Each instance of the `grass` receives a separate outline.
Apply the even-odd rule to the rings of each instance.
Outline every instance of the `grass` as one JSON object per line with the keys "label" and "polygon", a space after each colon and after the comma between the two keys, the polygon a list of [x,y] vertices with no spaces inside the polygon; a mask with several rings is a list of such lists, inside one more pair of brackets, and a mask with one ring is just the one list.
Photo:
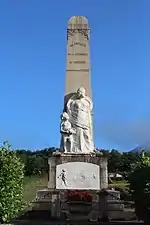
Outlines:
{"label": "grass", "polygon": [[115,181],[111,184],[109,184],[109,188],[119,188],[123,189],[127,188],[129,184],[127,183],[129,182],[123,181]]}
{"label": "grass", "polygon": [[48,176],[46,175],[44,176],[39,176],[25,177],[24,180],[24,194],[23,192],[25,202],[28,204],[33,200],[35,199],[37,190],[46,188],[47,186],[48,180]]}

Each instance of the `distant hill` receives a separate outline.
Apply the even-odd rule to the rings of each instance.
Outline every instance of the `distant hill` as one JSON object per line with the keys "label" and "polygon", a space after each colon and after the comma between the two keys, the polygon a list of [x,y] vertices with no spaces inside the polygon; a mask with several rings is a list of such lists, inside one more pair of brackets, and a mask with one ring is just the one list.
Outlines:
{"label": "distant hill", "polygon": [[130,151],[130,152],[137,153],[135,152],[141,153],[141,152],[144,148],[145,150],[146,151],[150,153],[150,147],[146,146],[139,146],[135,148]]}

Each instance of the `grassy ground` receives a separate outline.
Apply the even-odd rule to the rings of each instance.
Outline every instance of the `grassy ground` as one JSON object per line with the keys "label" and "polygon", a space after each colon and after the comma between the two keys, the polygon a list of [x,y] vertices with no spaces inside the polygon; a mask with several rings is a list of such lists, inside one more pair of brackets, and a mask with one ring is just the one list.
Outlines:
{"label": "grassy ground", "polygon": [[119,188],[123,189],[127,188],[129,184],[125,181],[115,181],[111,184],[109,184],[109,188]]}
{"label": "grassy ground", "polygon": [[29,204],[36,196],[36,191],[40,189],[46,188],[47,186],[48,180],[48,176],[46,175],[44,176],[39,176],[25,177],[24,180],[24,199],[27,204]]}

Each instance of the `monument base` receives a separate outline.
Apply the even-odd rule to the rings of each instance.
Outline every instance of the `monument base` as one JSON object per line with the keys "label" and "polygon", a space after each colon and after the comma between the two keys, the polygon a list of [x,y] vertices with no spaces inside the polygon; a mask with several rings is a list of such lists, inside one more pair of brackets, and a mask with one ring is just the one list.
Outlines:
{"label": "monument base", "polygon": [[107,162],[107,158],[106,158],[99,152],[91,154],[80,154],[70,153],[72,154],[67,153],[67,154],[59,152],[55,152],[49,159],[48,161],[49,165],[49,175],[48,188],[53,189],[58,189],[62,190],[67,189],[94,190],[107,189],[108,187],[108,179]]}
{"label": "monument base", "polygon": [[[89,220],[94,221],[102,220],[104,215],[107,215],[110,220],[115,220],[119,219],[124,220],[132,220],[136,218],[134,210],[130,208],[124,208],[124,206],[121,201],[116,199],[116,197],[118,198],[120,194],[118,191],[106,190],[108,191],[110,195],[106,196],[99,196],[99,191],[90,190],[92,191],[87,190],[88,193],[89,191],[92,195],[92,210],[88,216]],[[42,212],[40,211],[45,211],[49,212],[50,218],[65,220],[70,218],[70,215],[67,202],[67,190],[60,190],[45,189],[37,191],[36,200],[33,205],[32,210],[34,211],[36,210]],[[77,220],[79,219],[78,217]]]}
{"label": "monument base", "polygon": [[[93,197],[93,202],[92,211],[90,215],[89,214],[89,219],[93,220],[97,220],[99,214],[98,209],[99,205],[98,200],[99,202],[99,197],[97,193],[102,189],[108,187],[107,162],[107,158],[103,157],[101,153],[83,154],[71,154],[69,153],[65,154],[58,151],[51,156],[48,161],[49,165],[49,174],[48,189],[39,190],[37,193],[36,200],[33,207],[34,210],[49,210],[51,217],[64,219],[69,217],[68,205],[66,201],[67,199],[67,194],[68,190],[73,190],[77,189],[80,190],[84,190],[91,193]],[[66,174],[65,174],[61,171],[66,171]]]}

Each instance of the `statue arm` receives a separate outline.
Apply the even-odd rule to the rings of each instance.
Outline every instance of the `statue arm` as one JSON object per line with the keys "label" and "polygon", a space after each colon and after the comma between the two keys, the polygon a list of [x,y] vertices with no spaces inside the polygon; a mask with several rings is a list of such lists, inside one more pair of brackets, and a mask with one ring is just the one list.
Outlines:
{"label": "statue arm", "polygon": [[92,123],[93,109],[93,104],[90,98],[88,98],[89,104],[89,120],[91,128],[92,130]]}
{"label": "statue arm", "polygon": [[89,104],[90,114],[92,117],[93,113],[93,104],[90,98],[88,97]]}
{"label": "statue arm", "polygon": [[72,107],[71,107],[73,102],[76,98],[76,96],[72,96],[68,101],[66,107],[66,112],[70,115],[72,112]]}
{"label": "statue arm", "polygon": [[72,102],[72,99],[69,99],[67,105],[67,114],[69,112],[70,115],[71,110],[70,106]]}
{"label": "statue arm", "polygon": [[60,129],[61,134],[62,133],[66,133],[66,132],[63,128],[62,124],[61,122]]}
{"label": "statue arm", "polygon": [[69,130],[69,128],[64,130],[62,124],[61,124],[60,128],[60,132],[63,133],[72,134],[73,132],[74,131],[70,128]]}

